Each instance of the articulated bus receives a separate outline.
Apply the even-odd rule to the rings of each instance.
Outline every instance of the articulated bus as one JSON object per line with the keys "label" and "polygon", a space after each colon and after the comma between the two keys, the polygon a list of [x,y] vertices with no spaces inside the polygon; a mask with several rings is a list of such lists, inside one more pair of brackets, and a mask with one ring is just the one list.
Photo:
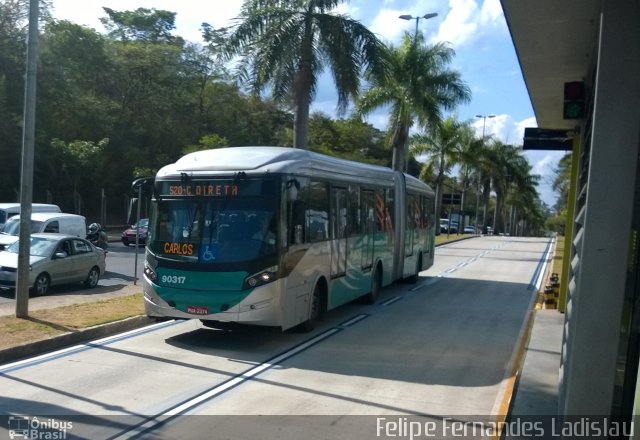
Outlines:
{"label": "articulated bus", "polygon": [[303,150],[279,147],[237,147],[194,152],[159,170],[155,179],[143,279],[145,310],[148,317],[199,318],[205,326],[216,327],[237,323],[279,327],[284,330],[297,326],[310,331],[325,312],[356,299],[374,304],[381,288],[401,279],[416,280],[419,272],[433,265],[435,228],[434,193],[426,184],[411,176],[382,167],[339,159]]}

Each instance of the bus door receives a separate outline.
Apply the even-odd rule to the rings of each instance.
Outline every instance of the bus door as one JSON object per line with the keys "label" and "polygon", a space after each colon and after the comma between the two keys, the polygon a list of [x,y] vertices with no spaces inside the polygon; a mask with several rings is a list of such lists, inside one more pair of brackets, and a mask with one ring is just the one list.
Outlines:
{"label": "bus door", "polygon": [[374,195],[373,191],[367,190],[362,190],[362,229],[363,227],[362,236],[362,268],[366,270],[371,268],[373,264],[374,248],[375,214],[376,216]]}
{"label": "bus door", "polygon": [[345,275],[346,271],[346,260],[347,256],[346,247],[347,205],[347,192],[346,188],[339,188],[333,187],[331,190],[331,251],[331,277],[334,278]]}
{"label": "bus door", "polygon": [[414,239],[415,237],[414,232],[416,232],[416,219],[415,215],[416,203],[416,196],[412,195],[407,195],[406,214],[406,222],[404,234],[405,236],[405,248],[404,253],[405,257],[413,256],[414,246]]}

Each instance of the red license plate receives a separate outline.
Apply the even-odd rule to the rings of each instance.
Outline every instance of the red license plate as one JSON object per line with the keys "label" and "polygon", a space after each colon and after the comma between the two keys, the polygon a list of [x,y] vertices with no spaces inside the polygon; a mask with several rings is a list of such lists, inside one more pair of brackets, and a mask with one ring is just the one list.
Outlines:
{"label": "red license plate", "polygon": [[205,315],[209,314],[208,309],[208,307],[204,306],[187,306],[187,313],[198,315]]}

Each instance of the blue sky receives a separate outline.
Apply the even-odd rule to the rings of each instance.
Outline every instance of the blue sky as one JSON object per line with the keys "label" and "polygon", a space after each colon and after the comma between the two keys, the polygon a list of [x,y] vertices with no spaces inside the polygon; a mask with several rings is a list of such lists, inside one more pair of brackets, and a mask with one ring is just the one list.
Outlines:
{"label": "blue sky", "polygon": [[[525,127],[536,127],[536,122],[499,0],[350,0],[340,6],[338,12],[347,14],[365,24],[384,41],[398,45],[405,31],[414,33],[416,21],[398,19],[399,15],[408,14],[419,16],[435,12],[437,17],[418,21],[418,31],[423,33],[429,42],[447,41],[457,53],[451,67],[459,71],[473,93],[471,102],[458,108],[453,112],[459,120],[470,120],[478,133],[482,134],[483,122],[476,114],[497,115],[486,119],[485,133],[510,144],[521,145]],[[133,10],[139,7],[162,9],[176,12],[177,34],[190,41],[201,41],[199,28],[203,21],[217,27],[227,26],[240,10],[243,0],[116,0],[52,0],[54,17],[68,20],[103,31],[99,18],[105,16],[102,6],[118,10]],[[534,169],[542,178],[539,190],[542,200],[552,207],[557,197],[551,189],[552,172],[563,152],[524,152]],[[321,86],[311,108],[335,116],[336,98],[330,76],[321,79]],[[386,129],[387,116],[383,110],[368,116],[368,122],[381,129]]]}

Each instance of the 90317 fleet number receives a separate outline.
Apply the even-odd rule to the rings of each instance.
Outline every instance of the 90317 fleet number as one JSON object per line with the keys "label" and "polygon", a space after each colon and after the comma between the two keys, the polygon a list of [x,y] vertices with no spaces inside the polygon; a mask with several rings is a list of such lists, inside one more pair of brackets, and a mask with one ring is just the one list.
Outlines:
{"label": "90317 fleet number", "polygon": [[173,284],[184,284],[186,280],[186,276],[166,275],[162,275],[161,280],[162,283]]}

